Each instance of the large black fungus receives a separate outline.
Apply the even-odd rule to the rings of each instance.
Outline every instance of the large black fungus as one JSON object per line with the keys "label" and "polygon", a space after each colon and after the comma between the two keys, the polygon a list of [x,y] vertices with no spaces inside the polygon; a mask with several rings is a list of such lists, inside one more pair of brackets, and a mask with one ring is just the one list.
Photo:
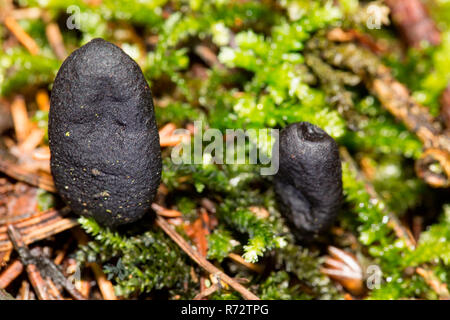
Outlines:
{"label": "large black fungus", "polygon": [[275,189],[282,213],[296,238],[301,241],[308,241],[313,239],[322,231],[328,228],[336,218],[342,199],[342,175],[340,158],[337,144],[327,133],[318,127],[306,122],[292,124],[282,130],[280,134],[279,149],[279,170],[274,179]]}
{"label": "large black fungus", "polygon": [[125,53],[118,47],[102,39],[94,39],[71,54],[63,63],[56,77],[51,94],[51,104],[49,118],[49,142],[51,154],[51,169],[58,192],[75,213],[94,217],[99,223],[109,226],[115,226],[135,221],[143,216],[149,209],[160,182],[161,174],[161,157],[158,133],[155,118],[151,92],[139,66]]}

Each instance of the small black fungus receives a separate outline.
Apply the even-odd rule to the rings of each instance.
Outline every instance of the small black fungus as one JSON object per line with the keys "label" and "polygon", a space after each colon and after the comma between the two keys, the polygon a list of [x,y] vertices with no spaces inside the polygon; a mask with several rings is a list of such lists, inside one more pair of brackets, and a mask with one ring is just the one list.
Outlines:
{"label": "small black fungus", "polygon": [[307,122],[293,123],[280,132],[279,151],[279,170],[274,179],[276,193],[282,213],[296,238],[300,241],[306,241],[314,239],[321,232],[328,228],[333,222],[337,215],[342,199],[342,173],[338,147],[333,138],[320,128]]}
{"label": "small black fungus", "polygon": [[148,211],[160,182],[161,174],[161,154],[151,92],[139,66],[124,52],[118,47],[102,39],[94,39],[71,54],[63,63],[56,77],[51,94],[51,104],[49,116],[49,142],[51,154],[51,169],[57,190],[63,199],[77,214],[94,217],[98,222],[108,226],[115,226],[136,221]]}

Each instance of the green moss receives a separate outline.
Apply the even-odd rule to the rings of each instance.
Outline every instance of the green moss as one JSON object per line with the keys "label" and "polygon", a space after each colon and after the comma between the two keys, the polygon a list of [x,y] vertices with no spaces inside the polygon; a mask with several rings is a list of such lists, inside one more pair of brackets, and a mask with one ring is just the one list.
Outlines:
{"label": "green moss", "polygon": [[[65,22],[69,5],[77,5],[82,13],[80,31],[70,30],[59,23],[67,51],[71,52],[94,37],[101,37],[119,44],[139,63],[155,95],[156,115],[159,127],[171,121],[180,127],[201,119],[204,126],[220,129],[281,128],[296,121],[308,121],[321,127],[347,148],[357,161],[364,160],[373,174],[370,179],[381,199],[371,199],[363,184],[345,162],[343,169],[345,201],[335,226],[357,239],[356,254],[381,268],[383,275],[382,287],[367,294],[370,299],[437,298],[421,276],[407,272],[411,267],[426,266],[444,283],[449,284],[449,208],[441,209],[443,201],[436,190],[430,189],[414,175],[414,161],[421,157],[423,147],[419,140],[381,106],[353,73],[363,69],[370,72],[382,62],[391,67],[395,76],[410,89],[414,97],[435,115],[439,114],[439,96],[450,80],[449,4],[444,1],[428,1],[442,31],[442,43],[439,47],[408,51],[402,58],[399,39],[391,27],[370,31],[364,23],[366,1],[342,0],[339,8],[332,5],[335,1],[307,0],[252,1],[196,0],[121,1],[104,0],[97,7],[80,0],[20,0],[20,6],[43,7],[57,22]],[[329,234],[326,242],[317,246],[295,244],[278,211],[270,177],[259,176],[260,167],[252,165],[173,164],[168,147],[164,152],[163,182],[168,188],[167,205],[181,211],[187,221],[195,220],[204,197],[216,204],[216,214],[209,214],[219,223],[208,237],[208,258],[235,277],[245,277],[253,291],[266,299],[319,299],[342,298],[343,291],[319,271],[327,245],[345,247],[349,243]],[[80,224],[92,237],[91,241],[80,249],[77,256],[80,264],[95,261],[101,264],[121,295],[130,296],[162,290],[190,299],[198,293],[198,284],[192,283],[189,275],[191,268],[197,268],[178,247],[150,222],[127,231],[110,231],[83,217]],[[60,65],[47,41],[42,20],[24,20],[19,23],[31,34],[41,48],[40,55],[33,56],[20,46],[0,52],[0,95],[8,97],[17,93],[26,94],[39,87],[50,87]],[[392,53],[381,57],[366,54],[358,46],[334,45],[325,38],[326,30],[337,26],[353,28],[389,43]],[[388,225],[388,211],[395,215],[444,213],[426,222],[432,223],[422,235],[416,250],[409,250]],[[257,261],[272,268],[257,276],[225,258],[231,252],[241,255],[249,261]],[[198,44],[207,46],[218,58],[213,66],[195,51]],[[237,299],[242,297],[230,290],[224,289],[212,294],[210,299]],[[42,128],[46,128],[48,119],[46,112],[37,111],[32,119]],[[40,209],[50,208],[54,203],[47,193],[39,193]],[[269,217],[260,219],[249,209],[253,205],[268,209]],[[358,63],[348,70],[336,61],[356,57]],[[145,52],[128,33],[134,30],[144,42]],[[3,46],[8,31],[0,25],[0,40]]]}
{"label": "green moss", "polygon": [[[80,264],[88,262],[97,262],[104,266],[104,270],[109,279],[114,279],[116,295],[127,297],[136,293],[147,293],[155,289],[176,289],[181,292],[187,297],[192,298],[189,291],[183,290],[183,282],[190,282],[189,267],[186,263],[187,258],[173,242],[159,230],[152,227],[143,229],[127,230],[126,232],[112,231],[97,224],[93,219],[81,217],[79,221],[84,230],[95,239],[82,247],[77,253],[77,259]],[[162,264],[166,267],[161,268]]]}

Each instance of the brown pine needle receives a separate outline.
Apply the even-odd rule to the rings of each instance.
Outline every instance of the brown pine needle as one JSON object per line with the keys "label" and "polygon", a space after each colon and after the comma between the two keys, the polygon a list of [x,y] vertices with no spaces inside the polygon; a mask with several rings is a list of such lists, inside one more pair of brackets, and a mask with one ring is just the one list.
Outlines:
{"label": "brown pine needle", "polygon": [[112,284],[106,277],[104,273],[100,267],[97,263],[91,263],[90,266],[94,274],[101,293],[105,301],[106,300],[118,300],[118,299],[114,292],[114,288]]}
{"label": "brown pine needle", "polygon": [[50,298],[47,290],[48,288],[37,267],[34,263],[30,261],[30,253],[27,248],[25,243],[19,231],[12,225],[8,225],[8,234],[15,249],[18,252],[23,264],[26,264],[26,270],[28,274],[28,277],[37,295],[40,300],[49,300]]}
{"label": "brown pine needle", "polygon": [[193,300],[201,300],[212,294],[218,290],[220,288],[218,284],[212,284],[210,287],[201,292],[195,296]]}
{"label": "brown pine needle", "polygon": [[49,96],[46,90],[42,89],[38,91],[36,95],[36,102],[38,106],[38,108],[42,111],[49,111],[50,103]]}
{"label": "brown pine needle", "polygon": [[173,123],[168,123],[159,130],[160,144],[161,147],[164,147],[175,146],[182,142],[187,140],[190,139],[190,134],[174,134],[174,131],[177,129],[175,124]]}
{"label": "brown pine needle", "polygon": [[12,282],[22,273],[23,269],[23,264],[18,260],[16,260],[8,266],[0,275],[0,289],[4,289]]}
{"label": "brown pine needle", "polygon": [[49,161],[50,159],[50,150],[46,145],[45,147],[41,147],[34,150],[32,154],[32,159],[40,161],[45,160]]}
{"label": "brown pine needle", "polygon": [[23,97],[19,95],[15,97],[11,105],[11,112],[17,141],[20,143],[26,139],[29,133],[31,125],[29,120],[26,106],[25,101]]}
{"label": "brown pine needle", "polygon": [[190,135],[186,134],[176,134],[178,135],[160,136],[160,146],[162,147],[166,147],[175,146],[184,141],[188,140],[190,137]]}
{"label": "brown pine needle", "polygon": [[28,275],[30,281],[37,295],[40,300],[50,300],[50,297],[47,291],[47,287],[42,277],[37,268],[34,264],[29,264],[26,268]]}
{"label": "brown pine needle", "polygon": [[29,184],[43,189],[47,191],[55,193],[57,192],[51,175],[47,173],[38,173],[31,171],[23,166],[17,164],[11,160],[7,159],[7,158],[0,150],[0,171],[14,179],[25,182]]}
{"label": "brown pine needle", "polygon": [[[59,211],[52,209],[48,211],[35,214],[28,218],[15,223],[15,227],[19,229],[25,243],[28,244],[44,239],[50,236],[71,228],[79,224],[75,218],[63,218],[64,213],[63,209]],[[7,234],[6,225],[0,225],[0,252],[7,252],[12,249],[12,244],[9,240]]]}
{"label": "brown pine needle", "polygon": [[7,16],[4,20],[4,24],[8,29],[18,40],[32,55],[37,55],[40,51],[39,47],[32,37],[28,34],[12,16]]}
{"label": "brown pine needle", "polygon": [[182,213],[180,211],[167,209],[155,203],[152,203],[151,207],[157,214],[165,217],[172,218],[181,217],[182,215]]}
{"label": "brown pine needle", "polygon": [[416,267],[416,273],[423,277],[424,279],[431,288],[439,295],[440,299],[446,300],[450,300],[450,294],[448,290],[447,285],[440,282],[438,278],[434,275],[433,271],[418,267],[417,269]]}
{"label": "brown pine needle", "polygon": [[176,125],[173,123],[168,123],[159,130],[159,135],[160,137],[172,135],[173,133],[176,129]]}
{"label": "brown pine needle", "polygon": [[45,131],[46,130],[38,128],[34,128],[22,143],[20,143],[18,147],[20,151],[24,153],[28,153],[34,150],[42,142],[45,135]]}
{"label": "brown pine needle", "polygon": [[21,288],[20,286],[19,293],[17,299],[24,300],[32,300],[35,298],[30,290],[30,285],[28,281],[24,280],[22,282]]}
{"label": "brown pine needle", "polygon": [[13,18],[17,20],[26,19],[38,19],[42,16],[41,15],[42,12],[40,8],[35,7],[33,8],[28,8],[14,9],[10,14]]}
{"label": "brown pine needle", "polygon": [[64,43],[62,35],[58,24],[50,20],[50,18],[47,12],[43,12],[43,17],[46,24],[46,28],[45,30],[47,38],[52,49],[58,59],[63,60],[67,57],[67,52]]}
{"label": "brown pine needle", "polygon": [[251,270],[260,274],[263,272],[264,268],[260,265],[252,263],[250,263],[244,260],[240,255],[233,253],[229,253],[228,256],[229,258],[238,263],[242,265]]}

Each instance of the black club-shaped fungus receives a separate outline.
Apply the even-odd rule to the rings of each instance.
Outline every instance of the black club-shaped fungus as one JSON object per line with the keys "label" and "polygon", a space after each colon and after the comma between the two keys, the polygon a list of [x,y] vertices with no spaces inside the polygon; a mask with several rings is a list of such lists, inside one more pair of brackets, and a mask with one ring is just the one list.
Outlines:
{"label": "black club-shaped fungus", "polygon": [[279,149],[279,170],[274,179],[275,189],[282,213],[296,238],[301,241],[312,240],[315,236],[329,227],[336,217],[342,200],[342,176],[341,163],[337,144],[327,133],[318,127],[306,122],[292,124],[282,130],[280,134]]}
{"label": "black club-shaped fungus", "polygon": [[124,52],[118,47],[102,39],[94,39],[71,54],[63,63],[56,77],[51,94],[51,104],[49,118],[49,142],[51,154],[51,169],[57,190],[63,199],[77,214],[94,217],[98,222],[108,226],[115,226],[135,221],[143,216],[149,209],[160,182],[161,174],[161,154],[151,92],[139,66]]}

